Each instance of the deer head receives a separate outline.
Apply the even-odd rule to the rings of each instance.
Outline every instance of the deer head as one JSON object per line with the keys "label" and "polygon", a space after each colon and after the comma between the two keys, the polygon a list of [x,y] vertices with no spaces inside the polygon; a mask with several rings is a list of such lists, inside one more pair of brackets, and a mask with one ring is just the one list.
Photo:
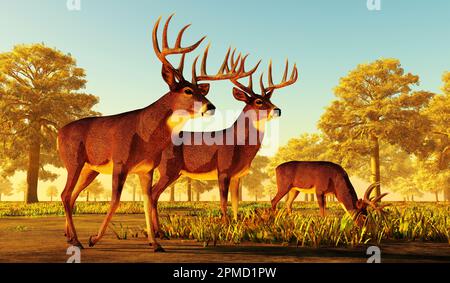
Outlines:
{"label": "deer head", "polygon": [[[263,73],[260,77],[260,82],[261,94],[257,94],[253,89],[252,75],[260,63],[255,67],[249,75],[249,79],[248,86],[244,86],[242,83],[238,82],[239,77],[231,79],[231,81],[236,87],[233,88],[233,94],[236,100],[245,102],[246,104],[244,111],[254,111],[259,119],[265,119],[269,120],[272,118],[281,116],[281,110],[272,103],[271,100],[272,95],[275,90],[294,84],[298,78],[298,71],[295,63],[289,80],[287,80],[289,65],[287,60],[286,63],[283,77],[281,83],[277,84],[273,84],[272,73],[272,62],[270,61],[268,68],[268,87],[265,87],[263,81]],[[245,60],[247,56],[245,56],[241,68],[244,68]],[[244,69],[241,71],[245,73]]]}
{"label": "deer head", "polygon": [[379,203],[383,197],[384,197],[389,193],[384,193],[376,197],[370,197],[370,196],[372,192],[379,184],[379,182],[370,185],[367,189],[364,195],[364,198],[362,199],[357,200],[356,205],[355,221],[359,224],[361,224],[365,221],[367,214],[367,210],[369,207],[381,213],[382,213],[386,212],[382,209],[389,205],[390,204],[379,205]]}
{"label": "deer head", "polygon": [[[167,95],[170,108],[175,111],[180,110],[186,111],[192,118],[201,115],[213,115],[215,107],[209,100],[205,98],[209,90],[209,84],[198,84],[196,81],[190,82],[184,79],[183,74],[185,55],[195,50],[206,37],[203,37],[193,45],[186,47],[181,47],[181,42],[184,32],[191,25],[187,25],[180,30],[173,48],[168,47],[167,34],[169,23],[173,16],[173,13],[167,20],[164,26],[162,37],[162,47],[160,50],[157,34],[161,16],[157,21],[154,26],[152,34],[153,47],[156,55],[162,63],[162,77],[169,87],[170,91]],[[178,68],[173,67],[166,57],[174,54],[182,54]]]}

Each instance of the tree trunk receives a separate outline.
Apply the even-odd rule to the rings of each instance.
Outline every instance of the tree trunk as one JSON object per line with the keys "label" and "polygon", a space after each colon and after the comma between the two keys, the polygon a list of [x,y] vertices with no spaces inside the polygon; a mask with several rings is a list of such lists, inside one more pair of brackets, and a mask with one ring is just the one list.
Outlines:
{"label": "tree trunk", "polygon": [[[370,158],[371,170],[371,182],[373,183],[380,182],[380,167],[379,146],[379,142],[377,137],[373,135],[372,134],[371,139],[373,146]],[[376,196],[379,196],[381,193],[380,185],[377,185],[375,189]]]}
{"label": "tree trunk", "polygon": [[170,202],[174,202],[175,200],[175,188],[172,184],[172,186],[170,186]]}
{"label": "tree trunk", "polygon": [[0,201],[2,201],[2,193],[0,193]]}
{"label": "tree trunk", "polygon": [[89,191],[86,191],[86,202],[89,202]]}
{"label": "tree trunk", "polygon": [[305,193],[304,196],[304,201],[307,202],[309,201],[309,198],[307,193]]}
{"label": "tree trunk", "polygon": [[200,192],[198,191],[196,191],[196,200],[197,202],[200,201]]}
{"label": "tree trunk", "polygon": [[40,157],[41,139],[40,134],[37,134],[35,139],[32,140],[29,147],[29,154],[27,174],[27,189],[25,201],[27,204],[36,203],[38,202],[38,196],[37,192],[38,184],[39,173],[40,161]]}
{"label": "tree trunk", "polygon": [[135,201],[136,197],[135,199],[136,193],[136,186],[133,186],[132,195],[132,201],[135,202]]}
{"label": "tree trunk", "polygon": [[435,194],[436,202],[439,202],[439,192],[437,191],[435,191]]}
{"label": "tree trunk", "polygon": [[310,194],[310,201],[313,202],[314,202],[314,194]]}
{"label": "tree trunk", "polygon": [[414,195],[411,195],[411,201],[414,201]]}
{"label": "tree trunk", "polygon": [[53,200],[53,196],[51,194],[50,199],[51,203]]}
{"label": "tree trunk", "polygon": [[258,202],[258,196],[256,192],[255,197],[255,201]]}
{"label": "tree trunk", "polygon": [[444,188],[444,197],[445,201],[450,201],[450,187],[448,184],[447,186],[449,187]]}
{"label": "tree trunk", "polygon": [[192,180],[190,179],[188,179],[187,184],[187,199],[188,197],[187,201],[190,202],[192,201]]}

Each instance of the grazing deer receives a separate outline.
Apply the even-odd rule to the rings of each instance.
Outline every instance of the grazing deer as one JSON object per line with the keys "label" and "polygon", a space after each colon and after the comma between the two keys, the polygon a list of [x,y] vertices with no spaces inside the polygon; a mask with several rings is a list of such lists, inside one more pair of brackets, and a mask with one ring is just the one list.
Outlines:
{"label": "grazing deer", "polygon": [[[261,146],[266,121],[281,115],[281,110],[270,101],[274,90],[294,84],[299,76],[295,64],[290,77],[287,81],[288,65],[287,61],[282,83],[274,85],[272,79],[272,67],[270,62],[268,75],[269,87],[264,87],[262,74],[260,80],[261,94],[256,94],[252,88],[252,75],[260,63],[251,70],[236,78],[232,78],[231,82],[237,87],[232,88],[234,98],[245,103],[245,106],[237,119],[231,127],[222,130],[210,132],[181,132],[182,144],[167,147],[163,153],[161,163],[157,169],[160,174],[160,179],[154,186],[152,190],[154,228],[158,228],[157,234],[160,234],[157,212],[157,202],[162,192],[182,175],[195,179],[206,180],[218,180],[219,184],[222,217],[224,221],[228,221],[227,214],[227,201],[229,188],[231,189],[232,203],[234,218],[237,218],[238,200],[238,191],[240,179],[248,173],[251,163]],[[249,78],[249,86],[244,86],[237,80],[243,78],[246,74]],[[204,137],[198,140],[197,136]],[[245,68],[243,63],[240,68]],[[246,55],[243,60],[245,62]]]}
{"label": "grazing deer", "polygon": [[388,205],[377,206],[377,204],[387,193],[382,194],[374,198],[369,198],[371,193],[377,184],[370,185],[366,191],[363,199],[358,199],[354,188],[351,183],[347,173],[340,165],[331,162],[321,161],[291,161],[279,165],[276,169],[276,175],[278,192],[271,202],[273,211],[275,210],[279,201],[287,194],[289,194],[286,206],[289,213],[291,212],[293,202],[300,192],[311,193],[315,192],[320,209],[321,216],[325,216],[326,194],[334,194],[346,211],[355,215],[367,215],[367,207],[369,206],[375,209],[380,210]]}
{"label": "grazing deer", "polygon": [[[236,70],[229,70],[214,77],[198,77],[194,75],[191,83],[184,79],[183,72],[185,54],[190,53],[198,47],[205,37],[188,47],[181,47],[181,42],[184,31],[191,25],[186,26],[179,31],[174,48],[169,48],[167,40],[167,32],[169,23],[173,15],[165,22],[162,38],[162,49],[160,49],[157,37],[158,28],[161,18],[154,25],[152,36],[154,50],[158,58],[162,63],[162,77],[168,85],[170,90],[154,103],[144,108],[112,116],[86,118],[71,123],[59,130],[58,137],[58,146],[61,159],[68,172],[66,185],[61,196],[64,206],[66,217],[66,235],[69,243],[82,247],[78,239],[72,217],[73,206],[78,196],[96,177],[99,173],[112,174],[112,196],[109,210],[97,234],[89,238],[89,246],[95,245],[103,236],[110,220],[118,207],[122,190],[128,174],[138,174],[143,192],[149,243],[153,245],[155,251],[163,251],[160,245],[156,242],[150,217],[151,213],[151,190],[153,174],[153,169],[158,166],[163,149],[171,143],[172,135],[190,119],[203,115],[213,115],[215,106],[204,97],[209,92],[209,84],[198,84],[202,80],[210,80],[229,79],[236,75]],[[180,66],[175,69],[166,57],[174,54],[181,54]]]}

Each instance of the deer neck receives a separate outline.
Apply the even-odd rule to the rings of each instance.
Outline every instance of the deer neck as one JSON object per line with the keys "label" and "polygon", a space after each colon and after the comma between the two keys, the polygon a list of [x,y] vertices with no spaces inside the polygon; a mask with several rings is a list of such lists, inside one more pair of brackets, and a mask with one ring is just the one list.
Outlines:
{"label": "deer neck", "polygon": [[235,136],[239,139],[244,139],[246,145],[256,145],[260,146],[262,142],[264,136],[265,130],[265,125],[268,118],[260,116],[258,113],[249,110],[245,108],[244,109],[239,116],[233,125],[234,132]]}
{"label": "deer neck", "polygon": [[152,104],[143,109],[139,118],[138,127],[138,133],[147,143],[155,132],[155,131],[159,131],[159,136],[170,138],[170,136],[174,130],[177,130],[182,128],[189,118],[190,117],[174,117],[174,112],[169,101],[168,93]]}

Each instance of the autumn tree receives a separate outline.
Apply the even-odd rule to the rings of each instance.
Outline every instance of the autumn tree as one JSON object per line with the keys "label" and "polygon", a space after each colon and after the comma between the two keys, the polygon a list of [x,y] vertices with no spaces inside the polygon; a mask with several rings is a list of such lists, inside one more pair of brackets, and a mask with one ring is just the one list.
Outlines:
{"label": "autumn tree", "polygon": [[2,196],[11,196],[13,193],[12,183],[7,178],[3,177],[0,174],[0,201],[2,200]]}
{"label": "autumn tree", "polygon": [[27,172],[27,186],[26,203],[38,202],[37,191],[38,179],[47,180],[53,180],[57,175],[45,169],[45,165],[49,164],[57,167],[61,165],[56,150],[56,142],[57,130],[64,125],[71,121],[88,116],[97,115],[91,109],[99,100],[94,96],[80,91],[86,87],[85,72],[82,68],[77,67],[75,59],[69,54],[64,54],[58,50],[50,48],[42,44],[16,45],[12,51],[0,54],[0,111],[1,115],[0,134],[2,141],[0,149],[3,170],[9,175],[13,175],[17,170],[23,170]]}
{"label": "autumn tree", "polygon": [[28,186],[26,178],[25,180],[23,180],[16,186],[15,187],[16,192],[20,194],[23,194],[23,198],[24,202],[26,200],[27,188]]}
{"label": "autumn tree", "polygon": [[[340,84],[333,90],[338,99],[333,101],[321,118],[318,126],[336,145],[342,153],[356,154],[370,158],[371,182],[380,182],[380,143],[396,144],[409,153],[418,151],[422,146],[425,134],[430,126],[429,119],[420,112],[428,103],[433,94],[425,91],[412,91],[412,87],[418,84],[419,77],[410,73],[405,73],[398,59],[381,59],[369,64],[360,64],[346,76],[340,79]],[[376,195],[381,194],[379,185],[376,189]]]}
{"label": "autumn tree", "polygon": [[249,174],[241,179],[242,186],[246,188],[250,196],[254,196],[256,201],[257,201],[265,196],[264,184],[269,178],[266,167],[268,166],[269,162],[269,158],[265,156],[257,155],[253,160],[250,169]]}
{"label": "autumn tree", "polygon": [[450,72],[445,72],[442,78],[444,86],[442,88],[444,93],[433,97],[428,107],[424,109],[423,113],[431,120],[432,125],[427,134],[427,140],[425,145],[426,153],[425,157],[423,157],[424,161],[427,165],[427,169],[428,173],[443,181],[444,195],[446,200],[450,201],[450,178],[446,177],[450,175],[450,116]]}
{"label": "autumn tree", "polygon": [[94,199],[94,201],[97,201],[97,197],[104,195],[105,189],[101,182],[97,180],[94,180],[82,193],[82,195],[86,197],[86,202],[88,202],[90,197],[92,196]]}
{"label": "autumn tree", "polygon": [[136,196],[137,190],[139,190],[141,189],[138,175],[133,174],[129,174],[131,175],[128,175],[125,183],[125,187],[131,190],[132,197],[132,201],[135,202],[136,200]]}
{"label": "autumn tree", "polygon": [[215,180],[192,180],[192,190],[195,195],[195,199],[196,201],[200,201],[200,195],[215,188],[217,186],[218,182]]}
{"label": "autumn tree", "polygon": [[53,201],[53,198],[57,196],[58,194],[58,190],[56,186],[52,185],[48,187],[47,186],[47,190],[46,193],[49,198],[50,196],[50,201]]}

